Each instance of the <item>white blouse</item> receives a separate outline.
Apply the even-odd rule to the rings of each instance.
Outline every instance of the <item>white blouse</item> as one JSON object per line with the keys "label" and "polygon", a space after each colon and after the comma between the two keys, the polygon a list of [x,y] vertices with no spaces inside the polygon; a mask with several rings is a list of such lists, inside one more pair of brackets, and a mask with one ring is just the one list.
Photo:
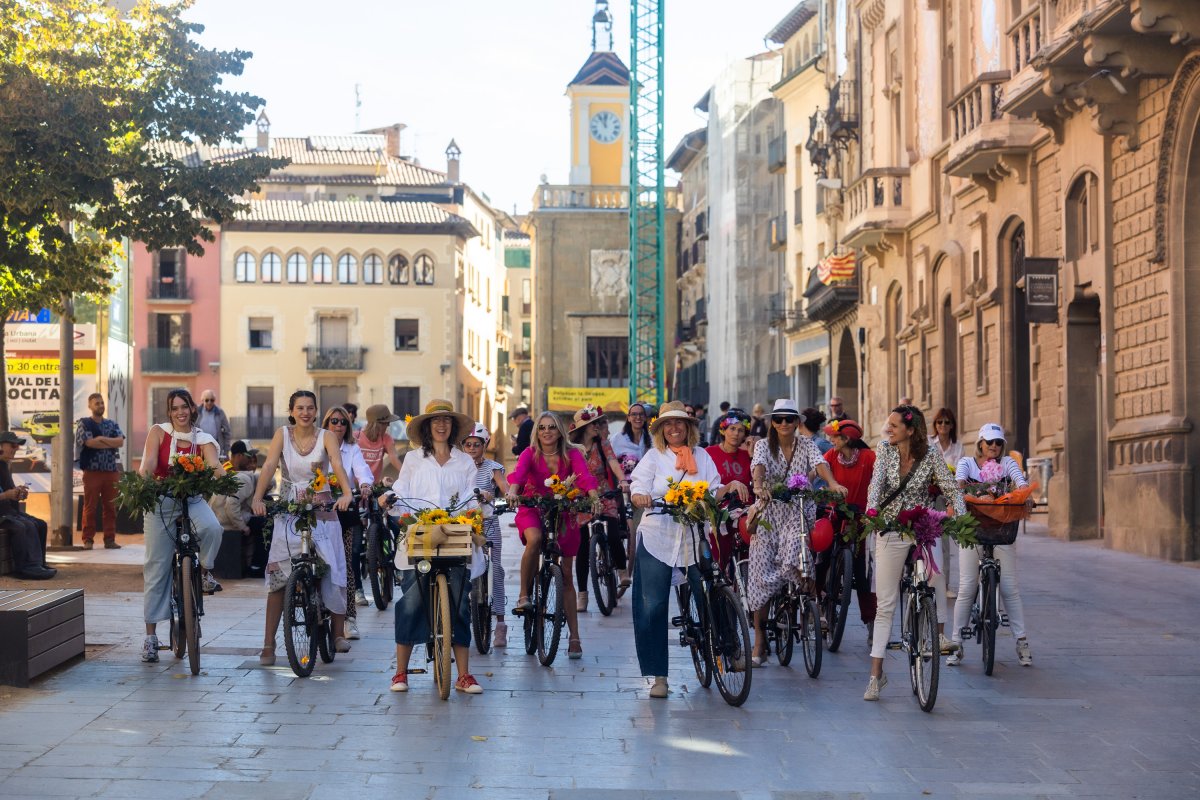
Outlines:
{"label": "white blouse", "polygon": [[[631,476],[631,495],[647,495],[660,500],[668,490],[667,478],[677,481],[705,481],[714,493],[722,487],[721,478],[711,457],[703,448],[697,447],[693,451],[698,473],[690,476],[675,468],[676,456],[671,450],[661,451],[653,447],[642,457]],[[642,516],[638,530],[642,543],[649,554],[668,566],[685,568],[696,562],[694,543],[685,526],[649,508]]]}
{"label": "white blouse", "polygon": [[930,448],[936,450],[941,453],[948,467],[954,469],[964,455],[963,445],[961,441],[952,442],[948,449],[942,449],[937,435],[929,435]]}
{"label": "white blouse", "polygon": [[643,431],[641,443],[634,443],[630,437],[621,430],[611,437],[610,442],[614,452],[618,458],[624,455],[629,455],[640,459],[651,444],[651,438],[647,429]]}
{"label": "white blouse", "polygon": [[361,450],[358,444],[342,442],[339,448],[343,468],[356,487],[366,484],[374,484],[374,476],[366,462]]}
{"label": "white blouse", "polygon": [[[455,447],[448,462],[441,466],[433,455],[426,457],[421,449],[410,450],[405,456],[399,476],[392,486],[392,493],[399,499],[388,512],[395,517],[429,508],[449,509],[456,497],[460,509],[475,508],[478,504],[474,497],[475,482],[478,469],[472,457]],[[483,573],[483,557],[477,548],[472,548],[471,578]],[[397,548],[395,564],[399,570],[412,569],[403,545]]]}

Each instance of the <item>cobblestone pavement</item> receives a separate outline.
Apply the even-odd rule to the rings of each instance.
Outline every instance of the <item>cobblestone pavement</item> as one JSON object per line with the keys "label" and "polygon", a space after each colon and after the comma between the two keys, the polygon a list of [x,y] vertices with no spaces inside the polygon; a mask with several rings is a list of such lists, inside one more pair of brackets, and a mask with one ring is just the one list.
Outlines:
{"label": "cobblestone pavement", "polygon": [[139,664],[140,593],[87,597],[89,658],[24,689],[0,688],[0,797],[328,798],[503,798],[576,800],[686,797],[790,800],[811,797],[1200,797],[1200,643],[1194,616],[1200,600],[1200,570],[1030,535],[1021,540],[1022,587],[1034,656],[1033,668],[1018,666],[1011,638],[1000,638],[995,676],[983,676],[977,646],[970,644],[964,667],[943,669],[937,707],[931,715],[916,708],[898,653],[888,655],[889,684],[880,703],[862,702],[868,664],[863,626],[851,625],[841,653],[827,654],[820,679],[810,680],[800,666],[755,670],[751,697],[743,708],[729,708],[715,691],[699,688],[685,651],[672,647],[671,697],[650,701],[634,655],[628,598],[610,618],[583,616],[584,659],[542,668],[519,647],[471,659],[485,694],[436,700],[429,676],[415,676],[407,696],[387,691],[393,667],[392,611],[359,610],[363,639],[331,665],[319,664],[311,679],[296,679],[286,665],[262,669],[254,656],[261,641],[263,590],[258,582],[234,582],[207,604],[202,675],[193,677],[171,657],[156,665]]}

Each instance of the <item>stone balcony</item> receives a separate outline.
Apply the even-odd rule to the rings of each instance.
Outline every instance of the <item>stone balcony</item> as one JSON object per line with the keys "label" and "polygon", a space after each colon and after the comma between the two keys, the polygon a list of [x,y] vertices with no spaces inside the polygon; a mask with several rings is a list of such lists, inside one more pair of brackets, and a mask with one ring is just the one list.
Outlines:
{"label": "stone balcony", "polygon": [[994,187],[1000,181],[1013,174],[1023,184],[1027,177],[1030,152],[1034,143],[1044,132],[1036,121],[1003,114],[1000,110],[1005,86],[1009,78],[1007,71],[981,75],[950,103],[952,141],[945,169],[947,174],[971,179],[987,191],[990,199],[994,199]]}
{"label": "stone balcony", "polygon": [[909,209],[909,170],[905,168],[886,167],[866,170],[859,179],[850,185],[846,192],[845,211],[847,220],[842,242],[853,249],[861,248],[878,252],[902,249],[911,215]]}
{"label": "stone balcony", "polygon": [[[535,210],[602,210],[625,211],[629,206],[629,187],[624,185],[561,185],[543,184],[538,186],[533,198],[533,205]],[[665,204],[667,208],[679,210],[680,206],[680,195],[677,188],[669,187],[665,189]]]}

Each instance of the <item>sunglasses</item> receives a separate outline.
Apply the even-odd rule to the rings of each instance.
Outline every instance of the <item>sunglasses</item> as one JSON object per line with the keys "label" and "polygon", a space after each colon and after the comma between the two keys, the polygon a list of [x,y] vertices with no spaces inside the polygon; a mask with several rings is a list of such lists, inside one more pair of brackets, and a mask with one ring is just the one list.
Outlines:
{"label": "sunglasses", "polygon": [[796,424],[799,422],[799,418],[795,416],[778,416],[773,418],[773,422],[780,424]]}
{"label": "sunglasses", "polygon": [[331,418],[328,422],[329,425],[333,425],[342,426],[349,425],[348,420],[344,419],[336,418]]}
{"label": "sunglasses", "polygon": [[934,425],[943,425],[950,426],[953,424],[950,420],[944,419],[938,419],[940,420],[935,420]]}
{"label": "sunglasses", "polygon": [[482,447],[484,442],[478,440],[468,440],[463,442],[463,447],[471,447],[469,448]]}
{"label": "sunglasses", "polygon": [[983,441],[984,445],[1000,447],[1004,444],[1004,439],[988,439]]}
{"label": "sunglasses", "polygon": [[541,425],[537,426],[537,431],[554,431],[558,429],[554,426],[550,426]]}

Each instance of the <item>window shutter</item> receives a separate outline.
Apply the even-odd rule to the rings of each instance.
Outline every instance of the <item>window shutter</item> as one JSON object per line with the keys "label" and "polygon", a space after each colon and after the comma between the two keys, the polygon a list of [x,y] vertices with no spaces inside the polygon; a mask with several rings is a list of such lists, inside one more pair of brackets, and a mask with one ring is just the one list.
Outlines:
{"label": "window shutter", "polygon": [[160,280],[160,265],[161,255],[160,251],[154,251],[151,256],[152,260],[152,280],[154,285],[157,286]]}
{"label": "window shutter", "polygon": [[[146,341],[149,348],[158,348],[157,325],[157,315],[152,312],[147,315],[147,326]],[[157,262],[156,267],[157,270]]]}
{"label": "window shutter", "polygon": [[180,315],[181,337],[182,347],[186,349],[191,347],[191,312],[185,312]]}

